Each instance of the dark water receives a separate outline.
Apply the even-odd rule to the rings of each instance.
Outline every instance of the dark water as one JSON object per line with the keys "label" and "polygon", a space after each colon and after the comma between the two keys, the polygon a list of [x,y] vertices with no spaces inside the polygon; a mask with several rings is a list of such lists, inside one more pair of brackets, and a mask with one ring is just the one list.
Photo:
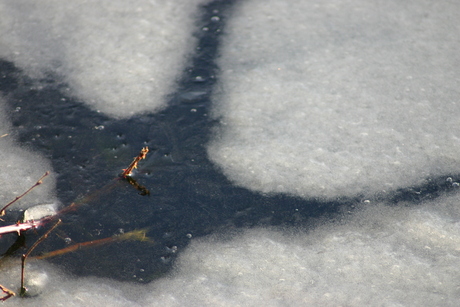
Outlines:
{"label": "dark water", "polygon": [[[64,223],[39,247],[37,253],[66,247],[63,237],[69,237],[76,242],[102,239],[124,231],[146,228],[153,243],[131,241],[117,242],[98,247],[85,249],[50,259],[70,272],[80,275],[91,275],[147,282],[169,271],[176,258],[192,239],[219,231],[237,231],[242,228],[262,225],[307,228],[319,216],[333,220],[350,211],[361,198],[335,200],[326,202],[314,199],[307,200],[285,195],[263,195],[233,185],[207,157],[206,146],[219,122],[209,117],[212,91],[219,74],[217,62],[221,34],[225,32],[225,22],[231,15],[235,1],[216,1],[202,8],[202,18],[197,24],[198,47],[169,101],[167,109],[155,114],[145,114],[122,120],[112,119],[90,109],[83,102],[64,95],[67,85],[60,83],[59,78],[51,74],[44,80],[31,80],[10,62],[0,60],[0,89],[8,101],[9,112],[15,131],[15,136],[22,144],[40,152],[51,161],[57,177],[57,191],[59,200],[65,205],[84,199],[77,210],[61,215]],[[376,197],[395,205],[402,200],[415,204],[454,188],[445,180],[446,176],[428,179],[423,186],[404,189]],[[151,192],[149,196],[142,196],[128,181],[115,179],[139,152],[143,146],[149,146],[150,152],[132,177]],[[37,236],[30,233],[27,242],[33,242]],[[211,21],[212,16],[220,16],[220,22]],[[111,190],[104,191],[105,185],[111,185]],[[204,26],[209,31],[201,31]]]}

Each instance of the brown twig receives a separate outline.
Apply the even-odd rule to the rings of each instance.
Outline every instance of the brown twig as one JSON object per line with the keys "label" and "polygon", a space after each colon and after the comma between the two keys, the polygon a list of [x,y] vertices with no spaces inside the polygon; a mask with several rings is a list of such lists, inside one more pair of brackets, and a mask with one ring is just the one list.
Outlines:
{"label": "brown twig", "polygon": [[4,301],[11,297],[17,295],[14,292],[5,287],[1,285],[0,284],[0,289],[5,295],[1,297],[0,296],[0,301]]}
{"label": "brown twig", "polygon": [[147,147],[142,148],[142,149],[137,157],[135,157],[131,164],[125,169],[123,169],[123,173],[120,175],[124,178],[131,175],[132,171],[137,168],[137,166],[138,162],[142,159],[145,159],[146,156],[149,151],[148,147]]}
{"label": "brown twig", "polygon": [[4,216],[5,214],[5,210],[14,203],[23,197],[36,187],[41,184],[43,179],[47,176],[48,176],[50,172],[48,170],[38,181],[25,192],[19,196],[15,197],[15,199],[11,201],[5,206],[0,210],[0,216]]}
{"label": "brown twig", "polygon": [[39,256],[33,257],[35,259],[43,259],[58,256],[81,249],[87,247],[91,247],[98,246],[117,241],[135,240],[145,242],[154,242],[146,236],[147,229],[141,229],[139,230],[135,230],[122,234],[106,238],[79,243],[74,244],[62,249],[57,250],[50,252],[45,253]]}
{"label": "brown twig", "polygon": [[25,266],[26,260],[27,258],[30,254],[42,241],[46,239],[51,232],[62,222],[59,218],[54,225],[41,237],[38,239],[26,253],[22,255],[21,279],[21,281],[20,295],[23,296],[26,294],[27,290],[24,285],[25,279]]}
{"label": "brown twig", "polygon": [[19,236],[21,231],[24,231],[30,229],[35,228],[41,225],[42,221],[40,220],[38,221],[28,221],[23,223],[19,223],[19,222],[13,225],[11,225],[0,227],[0,235],[6,234],[9,233],[17,232]]}

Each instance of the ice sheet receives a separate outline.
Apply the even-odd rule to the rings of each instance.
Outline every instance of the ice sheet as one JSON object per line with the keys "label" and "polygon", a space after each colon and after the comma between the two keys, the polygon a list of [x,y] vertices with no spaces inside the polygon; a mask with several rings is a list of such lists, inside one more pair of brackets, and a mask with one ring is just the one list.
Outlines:
{"label": "ice sheet", "polygon": [[[458,65],[458,3],[436,1],[307,1],[296,3],[251,0],[239,2],[233,13],[222,48],[220,83],[216,88],[214,116],[222,118],[222,125],[209,149],[210,156],[235,183],[259,191],[272,193],[283,192],[304,197],[334,198],[340,196],[372,195],[419,183],[428,176],[458,173]],[[42,285],[40,296],[27,300],[14,298],[7,302],[11,306],[85,306],[89,304],[105,306],[303,306],[371,306],[457,306],[459,297],[459,194],[455,192],[421,204],[370,202],[355,205],[360,208],[339,222],[319,221],[307,230],[301,228],[277,229],[257,228],[194,240],[182,255],[170,276],[144,286],[93,278],[74,278],[43,262],[30,261],[30,279]],[[8,7],[2,2],[1,37],[11,36],[8,47],[0,44],[3,54],[36,78],[48,70],[62,75],[74,93],[95,107],[114,116],[123,116],[143,109],[154,88],[148,81],[157,67],[141,57],[131,63],[122,60],[136,58],[135,46],[142,39],[135,34],[148,32],[127,30],[109,18],[123,10],[136,17],[117,16],[142,28],[139,14],[150,9],[153,2],[137,2],[140,11],[113,0],[118,9],[103,10],[108,2],[99,2],[91,9],[71,3],[49,2],[34,5],[23,1]],[[8,144],[1,147],[2,162],[20,182],[27,176],[25,168],[41,173],[44,161],[32,153],[23,154],[12,139],[2,138]],[[14,264],[2,266],[0,283],[16,291],[19,284],[18,265]],[[175,24],[165,16],[165,36],[183,31],[188,23]],[[124,52],[111,50],[111,36],[124,36]],[[177,6],[179,19],[194,15],[195,6]],[[32,16],[33,23],[26,23],[13,33],[9,32],[15,20],[23,20],[25,16]],[[172,87],[159,82],[155,102]],[[185,60],[181,54],[179,62],[167,66],[175,76]],[[16,183],[9,187],[6,180],[2,193],[14,194]],[[105,26],[107,30],[95,37],[90,29]],[[125,64],[135,72],[124,80]],[[106,55],[114,70],[104,70]],[[163,48],[158,54],[162,62],[167,61]],[[90,26],[81,28],[76,15]],[[144,47],[139,44],[141,55],[154,46]],[[0,129],[9,130],[2,117]],[[145,30],[157,23],[146,21]],[[38,30],[27,36],[32,26]],[[144,63],[145,72],[137,63]],[[141,86],[147,91],[136,91]]]}

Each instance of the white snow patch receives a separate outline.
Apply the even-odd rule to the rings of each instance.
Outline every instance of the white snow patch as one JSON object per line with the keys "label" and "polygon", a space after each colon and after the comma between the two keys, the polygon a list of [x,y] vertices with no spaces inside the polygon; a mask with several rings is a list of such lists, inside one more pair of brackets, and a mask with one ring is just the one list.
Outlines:
{"label": "white snow patch", "polygon": [[17,1],[1,1],[0,6],[0,56],[13,62],[31,76],[37,78],[50,73],[60,75],[70,87],[71,92],[96,109],[115,117],[129,117],[136,113],[158,110],[166,104],[165,96],[172,92],[177,78],[179,78],[195,42],[193,32],[198,6],[208,0],[151,1],[139,0],[127,2],[110,0],[96,1],[67,1],[47,0],[38,2],[29,0]]}
{"label": "white snow patch", "polygon": [[226,175],[237,184],[260,192],[281,192],[307,197],[333,198],[339,196],[369,195],[421,183],[426,177],[460,172],[460,132],[457,127],[460,114],[460,53],[459,27],[460,8],[458,3],[429,1],[315,1],[289,3],[276,0],[262,1],[241,1],[227,26],[220,62],[219,92],[214,96],[214,116],[221,119],[222,124],[208,150],[211,159],[220,166]]}

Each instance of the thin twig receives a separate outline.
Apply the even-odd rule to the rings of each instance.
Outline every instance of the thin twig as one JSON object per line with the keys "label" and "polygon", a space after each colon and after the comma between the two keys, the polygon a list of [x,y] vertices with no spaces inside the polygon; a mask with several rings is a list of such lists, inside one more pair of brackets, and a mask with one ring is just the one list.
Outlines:
{"label": "thin twig", "polygon": [[4,216],[5,214],[5,210],[11,205],[23,197],[36,187],[41,184],[43,179],[47,176],[48,176],[50,172],[48,170],[38,181],[25,192],[21,195],[16,197],[15,199],[11,201],[5,206],[0,210],[0,216]]}
{"label": "thin twig", "polygon": [[19,223],[19,222],[13,225],[11,225],[0,227],[0,235],[6,234],[9,233],[17,232],[19,236],[21,231],[24,231],[29,229],[36,228],[42,224],[42,220],[38,220],[40,221],[28,221],[23,223]]}
{"label": "thin twig", "polygon": [[98,246],[113,242],[118,241],[134,240],[144,242],[154,242],[146,236],[147,229],[141,229],[139,230],[134,230],[123,234],[111,236],[111,237],[79,243],[74,244],[69,246],[65,248],[42,254],[43,255],[33,257],[33,259],[43,259],[58,256],[84,248]]}
{"label": "thin twig", "polygon": [[42,241],[46,239],[51,232],[62,222],[59,218],[54,225],[41,237],[38,239],[26,253],[22,255],[21,279],[21,284],[20,295],[23,296],[26,294],[27,290],[24,285],[25,277],[25,266],[26,260],[27,258],[30,254]]}
{"label": "thin twig", "polygon": [[5,295],[1,297],[0,296],[0,301],[4,301],[11,297],[17,295],[14,292],[5,287],[1,285],[0,284],[0,289]]}
{"label": "thin twig", "polygon": [[146,156],[149,151],[148,147],[147,147],[142,148],[142,149],[137,157],[135,157],[131,164],[125,169],[123,169],[123,173],[120,175],[124,178],[131,175],[132,171],[137,168],[137,166],[138,162],[142,159],[145,159]]}

